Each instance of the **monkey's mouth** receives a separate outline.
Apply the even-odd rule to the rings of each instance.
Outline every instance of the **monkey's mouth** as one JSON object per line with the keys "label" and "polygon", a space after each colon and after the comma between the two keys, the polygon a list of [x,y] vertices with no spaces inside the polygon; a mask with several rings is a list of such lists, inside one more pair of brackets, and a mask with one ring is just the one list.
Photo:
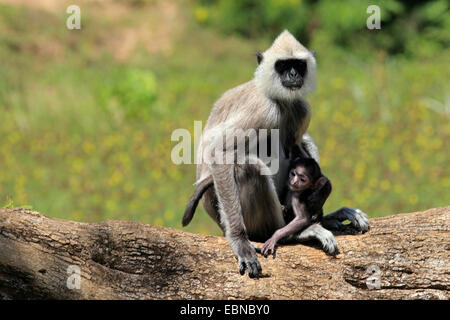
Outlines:
{"label": "monkey's mouth", "polygon": [[296,81],[282,81],[282,85],[286,88],[292,91],[300,89],[303,85],[303,80],[300,79]]}

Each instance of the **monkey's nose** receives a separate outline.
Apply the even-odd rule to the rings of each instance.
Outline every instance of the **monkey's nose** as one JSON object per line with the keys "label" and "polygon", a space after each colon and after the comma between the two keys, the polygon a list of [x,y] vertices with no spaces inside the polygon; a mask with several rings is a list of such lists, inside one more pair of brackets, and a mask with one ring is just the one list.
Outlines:
{"label": "monkey's nose", "polygon": [[290,76],[292,77],[296,77],[298,73],[297,72],[295,69],[296,68],[291,68],[290,72]]}

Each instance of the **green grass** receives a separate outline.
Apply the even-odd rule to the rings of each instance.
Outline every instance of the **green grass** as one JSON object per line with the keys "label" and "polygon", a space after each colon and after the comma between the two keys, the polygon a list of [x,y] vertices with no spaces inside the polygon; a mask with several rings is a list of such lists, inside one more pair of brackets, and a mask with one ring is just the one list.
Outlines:
{"label": "green grass", "polygon": [[[185,204],[194,189],[195,165],[173,165],[170,159],[171,148],[176,144],[169,139],[174,129],[185,128],[193,132],[193,120],[206,121],[210,108],[222,92],[251,78],[256,65],[254,52],[268,46],[271,39],[251,40],[223,36],[211,30],[200,28],[186,12],[178,22],[183,25],[174,37],[171,51],[149,54],[143,45],[137,45],[125,61],[115,58],[113,50],[102,44],[111,31],[131,27],[145,17],[140,9],[120,21],[90,11],[82,21],[83,29],[75,32],[65,29],[65,16],[34,9],[0,5],[0,174],[0,204],[18,206],[27,205],[50,216],[88,222],[109,219],[131,220],[179,228]],[[430,100],[448,101],[450,61],[449,51],[443,51],[432,59],[405,59],[401,56],[390,57],[375,48],[371,56],[361,56],[313,43],[318,52],[318,90],[309,97],[314,112],[309,130],[320,147],[323,170],[333,183],[333,191],[325,206],[327,212],[343,205],[360,207],[372,217],[450,205],[450,156],[449,151],[450,123],[444,107],[429,108]],[[201,208],[187,229],[194,232],[219,234],[219,230]]]}

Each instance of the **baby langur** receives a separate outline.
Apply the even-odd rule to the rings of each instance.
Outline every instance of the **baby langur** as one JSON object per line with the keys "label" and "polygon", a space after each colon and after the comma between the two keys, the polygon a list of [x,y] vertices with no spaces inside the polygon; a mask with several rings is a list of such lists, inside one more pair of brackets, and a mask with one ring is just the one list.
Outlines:
{"label": "baby langur", "polygon": [[323,205],[331,192],[331,184],[328,178],[323,175],[317,162],[311,158],[300,158],[292,160],[287,186],[287,192],[284,203],[282,207],[287,225],[275,231],[271,238],[265,242],[260,253],[266,257],[271,254],[275,257],[275,248],[277,243],[281,241],[288,241],[290,237],[312,224],[321,222],[323,214]]}

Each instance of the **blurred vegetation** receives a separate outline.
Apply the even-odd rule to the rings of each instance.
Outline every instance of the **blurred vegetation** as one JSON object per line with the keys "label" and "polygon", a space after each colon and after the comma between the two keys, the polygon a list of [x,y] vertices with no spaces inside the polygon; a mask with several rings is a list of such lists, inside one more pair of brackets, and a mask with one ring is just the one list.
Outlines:
{"label": "blurred vegetation", "polygon": [[[196,0],[195,16],[201,24],[213,26],[226,33],[237,33],[247,37],[277,36],[282,29],[287,29],[308,45],[312,41],[319,41],[345,49],[352,48],[352,53],[366,53],[376,47],[391,53],[399,53],[410,56],[425,55],[432,56],[436,51],[441,50],[450,43],[450,25],[449,2],[445,0],[426,1],[394,0],[373,1],[369,0],[349,0],[345,1],[325,0],[318,1],[312,0],[268,0],[264,1],[246,0]],[[374,4],[379,5],[382,27],[382,31],[374,32],[368,37],[366,22],[369,14],[365,14],[368,7]]]}
{"label": "blurred vegetation", "polygon": [[[362,208],[372,217],[450,205],[450,95],[449,10],[447,1],[381,1],[381,30],[367,30],[366,1],[304,1],[300,0],[264,1],[142,1],[109,0],[102,2],[81,1],[82,30],[66,30],[64,0],[54,9],[32,5],[0,4],[0,192],[0,207],[27,206],[51,216],[82,221],[113,219],[131,220],[160,225],[179,227],[185,204],[194,189],[195,165],[173,165],[169,155],[175,143],[170,138],[173,130],[184,127],[193,133],[193,120],[206,121],[212,105],[224,91],[250,79],[256,66],[254,51],[266,49],[281,30],[287,28],[303,42],[318,52],[318,90],[309,97],[314,112],[309,130],[320,148],[323,170],[333,182],[333,191],[325,206],[327,212],[343,205]],[[204,233],[221,234],[201,208],[187,230]]]}

